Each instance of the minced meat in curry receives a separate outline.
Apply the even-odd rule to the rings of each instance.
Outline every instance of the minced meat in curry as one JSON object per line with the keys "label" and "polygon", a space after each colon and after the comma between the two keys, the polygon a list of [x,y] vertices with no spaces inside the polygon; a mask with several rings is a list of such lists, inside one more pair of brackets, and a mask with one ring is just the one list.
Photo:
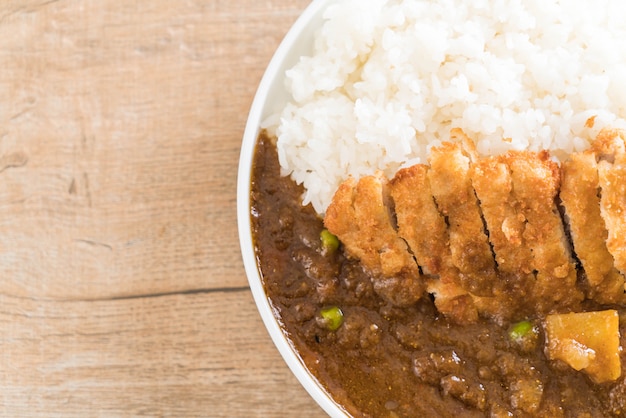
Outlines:
{"label": "minced meat in curry", "polygon": [[570,323],[589,323],[619,331],[611,344],[624,345],[624,311],[620,306],[603,305],[591,300],[582,301],[581,313],[556,316],[550,321],[530,315],[499,321],[480,318],[469,323],[457,323],[439,312],[432,298],[423,297],[413,303],[399,306],[375,291],[370,275],[360,262],[345,255],[343,246],[325,231],[323,221],[312,208],[301,204],[302,189],[289,178],[281,176],[275,146],[266,133],[261,133],[257,146],[252,177],[251,216],[259,266],[266,292],[287,334],[307,367],[337,402],[354,417],[484,416],[497,417],[543,416],[548,417],[589,417],[618,416],[626,413],[626,375],[623,361],[617,363],[617,372],[597,384],[592,374],[583,372],[602,351],[592,337],[588,343]]}

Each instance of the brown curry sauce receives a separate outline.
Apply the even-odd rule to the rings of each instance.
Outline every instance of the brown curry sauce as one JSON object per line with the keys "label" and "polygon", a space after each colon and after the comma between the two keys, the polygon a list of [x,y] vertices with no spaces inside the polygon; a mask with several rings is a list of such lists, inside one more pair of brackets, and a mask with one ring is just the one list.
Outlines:
{"label": "brown curry sauce", "polygon": [[[301,206],[302,188],[287,177],[282,178],[274,143],[265,133],[261,133],[255,153],[251,197],[252,231],[264,287],[286,333],[309,370],[340,405],[351,415],[357,417],[474,416],[504,416],[593,417],[621,415],[626,412],[626,371],[622,360],[622,377],[615,382],[594,385],[587,376],[558,361],[549,361],[544,354],[543,332],[539,331],[533,344],[518,345],[509,338],[509,325],[501,325],[485,320],[471,325],[455,325],[438,314],[432,301],[427,298],[408,308],[396,308],[383,301],[373,290],[370,278],[356,261],[345,258],[340,249],[330,253],[323,250],[319,239],[324,223],[310,206]],[[344,314],[344,323],[335,331],[328,330],[320,319],[320,311],[327,306],[338,306]],[[537,331],[542,329],[537,318],[518,318],[530,320]],[[626,329],[620,325],[622,347]]]}

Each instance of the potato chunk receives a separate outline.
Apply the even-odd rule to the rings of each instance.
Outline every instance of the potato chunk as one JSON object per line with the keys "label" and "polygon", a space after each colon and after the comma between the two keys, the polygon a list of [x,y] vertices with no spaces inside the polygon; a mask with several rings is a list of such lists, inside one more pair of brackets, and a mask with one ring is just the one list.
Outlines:
{"label": "potato chunk", "polygon": [[613,310],[562,314],[554,314],[546,316],[544,325],[546,333],[546,346],[547,354],[550,359],[563,361],[576,370],[585,372],[595,383],[599,383],[616,380],[620,376],[621,372],[619,337],[619,319],[617,311]]}

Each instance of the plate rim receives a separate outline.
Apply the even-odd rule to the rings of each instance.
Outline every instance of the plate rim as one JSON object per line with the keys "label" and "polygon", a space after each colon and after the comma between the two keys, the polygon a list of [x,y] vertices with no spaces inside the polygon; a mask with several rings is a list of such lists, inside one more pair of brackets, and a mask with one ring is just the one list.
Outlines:
{"label": "plate rim", "polygon": [[[294,62],[301,54],[296,54],[295,46],[305,39],[312,44],[313,31],[321,25],[323,14],[327,7],[338,0],[313,0],[299,16],[283,38],[273,55],[260,81],[249,112],[244,131],[240,153],[237,177],[237,219],[240,248],[247,279],[258,311],[267,330],[274,344],[292,373],[308,393],[329,416],[338,417],[349,417],[345,409],[335,402],[319,381],[307,368],[280,324],[277,313],[268,298],[262,284],[262,279],[252,238],[250,201],[252,165],[257,140],[263,118],[267,116],[267,100],[272,90],[284,89],[283,85],[276,84],[284,81],[284,70],[292,66]],[[307,35],[302,33],[308,30]],[[320,25],[315,25],[319,21]]]}

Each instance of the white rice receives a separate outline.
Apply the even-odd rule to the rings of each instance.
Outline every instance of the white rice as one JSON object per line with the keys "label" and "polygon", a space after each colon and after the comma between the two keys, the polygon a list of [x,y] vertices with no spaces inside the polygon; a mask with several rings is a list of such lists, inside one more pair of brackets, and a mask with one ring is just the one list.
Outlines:
{"label": "white rice", "polygon": [[[624,0],[564,1],[542,0],[388,0],[344,0],[326,9],[324,26],[316,34],[313,54],[302,58],[286,75],[286,84],[292,98],[280,114],[268,119],[268,129],[278,137],[277,145],[282,172],[305,186],[303,204],[311,203],[318,213],[323,214],[340,182],[351,175],[357,177],[382,170],[390,177],[402,166],[427,161],[429,146],[448,140],[451,127],[461,127],[476,143],[482,155],[497,154],[510,149],[550,150],[561,159],[571,152],[583,150],[603,126],[626,127],[626,12]],[[592,116],[595,122],[591,128],[585,125]]]}

